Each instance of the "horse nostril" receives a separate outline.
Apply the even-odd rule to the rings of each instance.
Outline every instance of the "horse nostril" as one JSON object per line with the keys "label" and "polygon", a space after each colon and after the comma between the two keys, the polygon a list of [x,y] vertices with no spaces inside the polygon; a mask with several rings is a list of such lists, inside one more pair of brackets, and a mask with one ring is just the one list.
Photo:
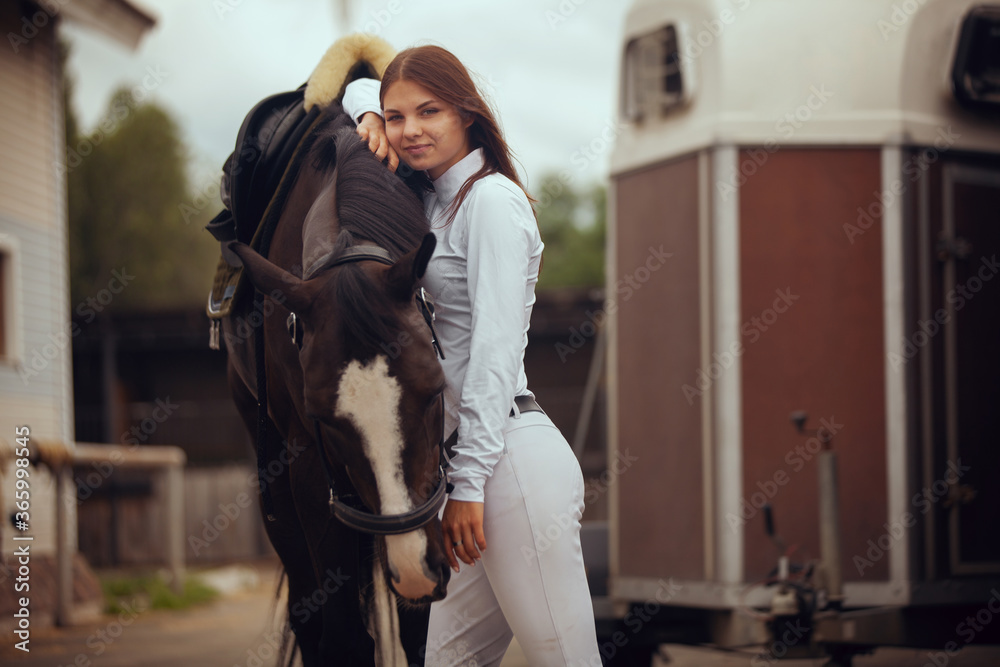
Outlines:
{"label": "horse nostril", "polygon": [[440,566],[439,586],[443,589],[447,584],[449,582],[452,571],[448,563],[443,561]]}
{"label": "horse nostril", "polygon": [[441,566],[439,578],[432,596],[433,601],[441,600],[445,598],[447,593],[447,587],[452,571],[447,563],[443,563]]}
{"label": "horse nostril", "polygon": [[451,571],[449,564],[443,553],[439,553],[435,551],[428,550],[425,563],[425,573],[428,578],[434,581],[447,581]]}

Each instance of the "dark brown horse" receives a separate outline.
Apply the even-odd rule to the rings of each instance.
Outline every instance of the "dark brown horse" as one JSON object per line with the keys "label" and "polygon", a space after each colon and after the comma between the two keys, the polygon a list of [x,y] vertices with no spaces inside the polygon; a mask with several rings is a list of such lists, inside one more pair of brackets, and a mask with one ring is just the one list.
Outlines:
{"label": "dark brown horse", "polygon": [[[444,500],[442,391],[444,379],[416,289],[434,246],[420,201],[410,188],[378,162],[354,133],[352,124],[334,101],[297,152],[270,207],[278,219],[267,259],[240,243],[231,244],[255,289],[267,296],[256,304],[246,296],[223,323],[232,391],[249,430],[256,438],[258,413],[254,337],[263,335],[268,414],[278,432],[265,443],[267,489],[275,520],[264,519],[268,535],[287,573],[289,622],[305,665],[422,665],[428,602],[444,597],[449,575],[437,512]],[[260,322],[249,338],[235,335],[242,321]]]}

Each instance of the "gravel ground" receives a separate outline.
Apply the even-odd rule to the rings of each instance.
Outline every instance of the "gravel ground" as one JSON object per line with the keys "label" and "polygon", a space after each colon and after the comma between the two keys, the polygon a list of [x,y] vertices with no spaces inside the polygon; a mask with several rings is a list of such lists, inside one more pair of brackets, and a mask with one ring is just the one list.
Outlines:
{"label": "gravel ground", "polygon": [[[734,652],[680,645],[664,645],[661,649],[663,656],[669,656],[669,660],[661,658],[654,659],[653,667],[817,667],[824,665],[825,659],[799,660],[772,662],[759,658],[754,660],[757,653],[753,651]],[[856,657],[854,661],[856,667],[1000,667],[1000,647],[970,647],[948,660],[939,658],[936,665],[927,651],[908,649],[879,649],[873,655]],[[529,667],[528,663],[515,641],[503,661],[500,667]]]}
{"label": "gravel ground", "polygon": [[[0,645],[0,665],[16,665],[54,667],[267,667],[274,664],[277,624],[272,612],[278,567],[273,560],[219,569],[201,576],[224,593],[215,603],[180,612],[162,611],[143,611],[122,616],[106,616],[94,622],[70,628],[39,629],[32,632],[30,654],[14,649],[15,638],[8,636]],[[879,649],[874,655],[857,657],[853,663],[858,667],[1000,667],[1000,647],[970,647],[951,658],[932,652],[908,649]],[[730,652],[697,647],[667,645],[662,651],[670,660],[656,659],[653,667],[704,667],[771,666],[752,651]],[[502,663],[502,667],[527,667],[528,663],[515,641]],[[782,667],[822,666],[824,660],[787,660],[774,664]]]}

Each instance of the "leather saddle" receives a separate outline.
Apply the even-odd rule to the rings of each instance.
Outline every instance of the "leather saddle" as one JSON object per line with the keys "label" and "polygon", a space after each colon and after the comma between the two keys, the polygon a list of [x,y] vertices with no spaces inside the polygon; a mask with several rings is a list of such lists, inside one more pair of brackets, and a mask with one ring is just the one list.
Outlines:
{"label": "leather saddle", "polygon": [[269,96],[255,105],[245,117],[238,133],[234,151],[224,163],[219,195],[225,208],[205,227],[221,245],[221,254],[207,305],[207,314],[211,322],[210,347],[219,349],[220,320],[229,314],[245,285],[241,263],[226,246],[229,241],[237,240],[249,245],[266,257],[270,235],[264,227],[273,226],[277,217],[270,214],[269,207],[294,156],[312,127],[342,95],[347,82],[362,76],[378,78],[395,53],[387,43],[375,36],[362,34],[345,37],[333,44],[320,61],[307,83],[294,90]]}
{"label": "leather saddle", "polygon": [[205,228],[221,243],[236,239],[244,243],[250,243],[295,149],[322,110],[316,105],[307,113],[304,104],[305,83],[297,89],[273,95],[262,100],[247,114],[238,133],[235,149],[224,165],[221,192],[225,207]]}

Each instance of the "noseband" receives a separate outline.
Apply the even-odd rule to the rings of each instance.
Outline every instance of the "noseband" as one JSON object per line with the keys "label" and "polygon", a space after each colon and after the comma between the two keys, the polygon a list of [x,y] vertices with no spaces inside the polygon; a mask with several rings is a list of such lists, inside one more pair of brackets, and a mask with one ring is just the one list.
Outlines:
{"label": "noseband", "polygon": [[[444,434],[444,397],[440,393],[441,421],[441,433],[439,439],[439,462],[434,491],[426,501],[416,508],[407,512],[389,515],[375,514],[354,494],[339,494],[336,487],[332,466],[325,455],[320,421],[314,418],[315,440],[320,449],[320,458],[328,481],[330,492],[329,505],[334,516],[346,526],[363,533],[375,535],[396,535],[413,531],[431,522],[438,514],[453,486],[448,480],[447,470],[450,466]],[[363,245],[349,248],[325,266],[332,267],[356,261],[377,261],[390,266],[395,263],[387,251],[381,247]],[[440,358],[444,357],[433,326],[434,308],[421,287],[417,295],[422,314],[431,332],[433,345]]]}
{"label": "noseband", "polygon": [[329,505],[334,516],[348,527],[361,532],[374,535],[397,535],[415,530],[431,522],[438,514],[453,486],[448,480],[447,470],[450,466],[443,434],[444,400],[440,394],[442,418],[442,435],[439,441],[439,462],[434,491],[426,501],[416,508],[404,513],[386,515],[372,513],[355,494],[338,495],[332,468],[323,451],[323,441],[320,422],[314,418],[315,438],[321,449],[320,456],[328,480],[330,491]]}

